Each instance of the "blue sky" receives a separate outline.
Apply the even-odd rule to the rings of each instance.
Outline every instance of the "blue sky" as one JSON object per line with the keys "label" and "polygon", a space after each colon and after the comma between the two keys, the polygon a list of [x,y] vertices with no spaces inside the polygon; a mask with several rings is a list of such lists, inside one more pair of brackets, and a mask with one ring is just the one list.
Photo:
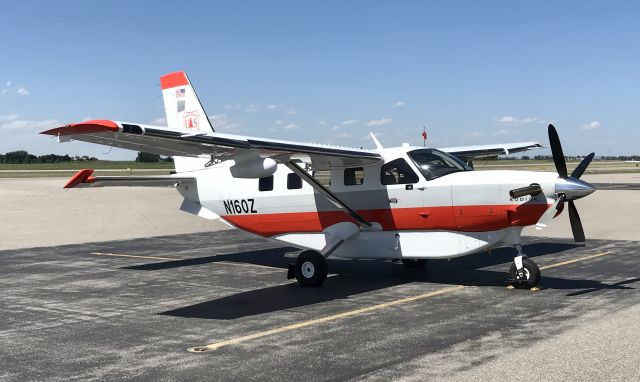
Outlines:
{"label": "blue sky", "polygon": [[157,1],[116,2],[80,1],[4,2],[0,31],[0,153],[22,149],[39,154],[52,153],[88,154],[107,159],[134,158],[135,153],[101,147],[77,142],[62,144],[34,133],[61,124],[92,118],[123,120],[144,123],[161,123],[164,116],[158,78],[167,72],[186,70],[217,131],[258,136],[363,147],[374,147],[366,133],[374,131],[385,145],[421,144],[422,125],[427,127],[430,145],[435,147],[535,140],[547,145],[546,124],[552,120],[558,129],[567,154],[640,154],[640,61],[639,2],[565,1],[437,1],[225,1],[221,2]]}

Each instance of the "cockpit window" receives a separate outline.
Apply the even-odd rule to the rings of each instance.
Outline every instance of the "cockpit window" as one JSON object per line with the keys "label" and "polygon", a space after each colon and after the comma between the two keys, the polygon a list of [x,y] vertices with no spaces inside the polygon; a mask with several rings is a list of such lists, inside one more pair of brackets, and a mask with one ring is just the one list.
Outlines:
{"label": "cockpit window", "polygon": [[463,171],[472,171],[472,169],[459,159],[451,155],[435,149],[419,149],[407,153],[428,181],[451,173]]}

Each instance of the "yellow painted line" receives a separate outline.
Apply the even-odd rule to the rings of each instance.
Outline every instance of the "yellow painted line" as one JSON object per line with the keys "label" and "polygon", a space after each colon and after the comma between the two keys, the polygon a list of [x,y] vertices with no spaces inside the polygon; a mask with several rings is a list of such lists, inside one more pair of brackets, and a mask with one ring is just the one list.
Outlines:
{"label": "yellow painted line", "polygon": [[190,348],[189,351],[196,352],[206,351],[218,349],[222,347],[272,335],[294,330],[331,321],[358,315],[381,309],[424,299],[456,291],[464,288],[463,284],[454,286],[414,296],[353,310],[337,314],[323,317],[277,328],[231,339],[202,346]]}
{"label": "yellow painted line", "polygon": [[607,255],[611,255],[615,253],[608,251],[606,252],[600,253],[583,257],[566,261],[553,264],[541,267],[538,269],[543,270],[562,266],[570,264],[587,260],[600,257]]}
{"label": "yellow painted line", "polygon": [[150,259],[157,260],[184,260],[186,259],[167,257],[150,256],[136,255],[119,254],[107,253],[93,252],[92,255],[105,256],[121,257],[134,258]]}
{"label": "yellow painted line", "polygon": [[[106,253],[94,252],[90,255],[107,256],[119,257],[136,258],[144,259],[161,260],[172,260],[170,261],[183,260],[187,261],[190,260],[196,260],[199,258],[187,258],[165,257],[154,256],[134,255],[122,254]],[[283,268],[274,267],[263,265],[247,263],[239,263],[227,261],[215,261],[211,263],[233,266],[241,266],[257,268],[261,269],[265,269],[282,271]]]}

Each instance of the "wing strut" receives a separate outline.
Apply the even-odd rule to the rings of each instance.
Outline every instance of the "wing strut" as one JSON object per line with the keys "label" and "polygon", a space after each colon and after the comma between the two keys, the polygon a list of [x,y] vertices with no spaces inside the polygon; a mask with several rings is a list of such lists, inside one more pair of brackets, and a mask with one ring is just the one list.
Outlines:
{"label": "wing strut", "polygon": [[362,227],[368,228],[372,228],[372,224],[366,220],[364,218],[342,201],[333,193],[319,182],[293,161],[283,162],[287,167],[299,176],[315,190],[324,196],[329,200],[341,208]]}

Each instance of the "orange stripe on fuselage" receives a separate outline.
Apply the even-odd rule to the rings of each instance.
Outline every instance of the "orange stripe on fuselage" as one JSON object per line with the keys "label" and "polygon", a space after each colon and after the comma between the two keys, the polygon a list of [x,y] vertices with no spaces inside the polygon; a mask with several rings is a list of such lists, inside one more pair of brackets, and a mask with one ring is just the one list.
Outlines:
{"label": "orange stripe on fuselage", "polygon": [[[524,204],[520,205],[496,205],[406,208],[362,210],[356,211],[368,221],[380,223],[384,230],[440,230],[474,232],[499,230],[513,226],[525,226],[535,224],[549,206],[545,204]],[[356,222],[345,213],[341,211],[320,211],[316,212],[297,212],[287,213],[226,215],[222,217],[241,229],[266,237],[288,233],[305,232],[320,232],[324,229],[336,223],[348,221]]]}

